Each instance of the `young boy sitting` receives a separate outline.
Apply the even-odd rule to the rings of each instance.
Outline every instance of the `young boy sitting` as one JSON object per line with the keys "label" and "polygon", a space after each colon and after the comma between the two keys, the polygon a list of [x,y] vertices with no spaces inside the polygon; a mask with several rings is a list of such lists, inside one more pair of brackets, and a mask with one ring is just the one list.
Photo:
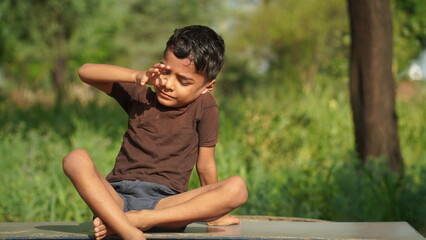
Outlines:
{"label": "young boy sitting", "polygon": [[[232,177],[218,182],[214,153],[218,132],[218,111],[216,103],[211,93],[224,61],[224,40],[210,28],[203,26],[188,26],[175,31],[168,41],[164,52],[162,61],[146,71],[141,71],[104,64],[85,64],[79,70],[79,77],[86,83],[104,92],[114,98],[129,115],[128,128],[124,135],[122,144],[113,169],[105,179],[94,164],[88,153],[82,149],[73,150],[63,160],[64,171],[84,200],[96,216],[93,222],[96,239],[101,239],[108,235],[117,234],[124,239],[144,239],[143,231],[156,227],[165,230],[178,230],[193,222],[206,222],[217,225],[239,224],[239,218],[226,214],[245,203],[248,195],[245,183],[240,177]],[[188,191],[188,181],[195,164],[202,187]],[[146,84],[152,85],[155,91],[151,90]]]}

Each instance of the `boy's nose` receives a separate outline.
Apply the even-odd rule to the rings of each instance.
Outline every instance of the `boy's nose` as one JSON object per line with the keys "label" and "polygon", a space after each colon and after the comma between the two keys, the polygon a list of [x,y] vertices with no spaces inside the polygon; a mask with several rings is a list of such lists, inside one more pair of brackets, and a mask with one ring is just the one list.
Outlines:
{"label": "boy's nose", "polygon": [[162,85],[167,89],[173,90],[173,84],[174,80],[169,77],[167,78],[162,79]]}

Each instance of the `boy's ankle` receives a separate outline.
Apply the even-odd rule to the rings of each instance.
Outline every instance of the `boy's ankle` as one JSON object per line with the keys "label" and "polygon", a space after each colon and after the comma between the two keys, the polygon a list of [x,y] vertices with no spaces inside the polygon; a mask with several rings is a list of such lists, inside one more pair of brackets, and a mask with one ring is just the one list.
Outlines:
{"label": "boy's ankle", "polygon": [[139,211],[130,211],[125,213],[130,222],[138,229],[142,231],[144,231],[149,229],[153,226],[146,220],[150,220],[151,219],[150,214],[153,211],[151,210],[141,210]]}

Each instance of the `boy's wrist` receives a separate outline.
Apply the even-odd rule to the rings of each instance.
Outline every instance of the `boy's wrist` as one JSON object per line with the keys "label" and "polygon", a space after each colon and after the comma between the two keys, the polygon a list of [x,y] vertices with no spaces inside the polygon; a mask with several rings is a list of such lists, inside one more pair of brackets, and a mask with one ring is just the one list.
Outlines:
{"label": "boy's wrist", "polygon": [[142,86],[140,85],[145,85],[146,83],[146,71],[142,71],[136,70],[133,74],[132,78],[135,83],[136,84]]}

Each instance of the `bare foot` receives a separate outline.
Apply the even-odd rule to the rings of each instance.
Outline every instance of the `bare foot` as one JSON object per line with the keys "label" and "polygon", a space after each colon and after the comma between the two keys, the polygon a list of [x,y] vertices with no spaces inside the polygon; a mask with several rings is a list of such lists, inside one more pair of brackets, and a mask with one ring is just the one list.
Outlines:
{"label": "bare foot", "polygon": [[208,222],[207,224],[211,226],[224,226],[240,224],[240,220],[238,217],[230,215],[226,215],[222,217],[213,221]]}
{"label": "bare foot", "polygon": [[[118,234],[115,232],[106,224],[98,217],[96,217],[93,221],[94,231],[96,239],[96,240],[100,240],[108,236]],[[143,232],[135,228],[135,232],[134,230],[133,233],[129,232],[124,236],[120,236],[124,239],[134,239],[143,240],[147,239],[144,236]]]}
{"label": "bare foot", "polygon": [[[98,217],[97,217],[93,220],[94,232],[97,240],[99,240],[107,236],[118,234],[106,224]],[[129,212],[125,212],[125,214],[129,220],[132,224],[132,225],[136,227],[142,231],[148,230],[150,227],[145,226],[145,225],[142,220],[138,211],[127,211]]]}
{"label": "bare foot", "polygon": [[106,236],[113,235],[116,233],[105,224],[103,222],[99,217],[96,217],[93,221],[94,231],[96,239],[96,240],[100,240],[106,237]]}

